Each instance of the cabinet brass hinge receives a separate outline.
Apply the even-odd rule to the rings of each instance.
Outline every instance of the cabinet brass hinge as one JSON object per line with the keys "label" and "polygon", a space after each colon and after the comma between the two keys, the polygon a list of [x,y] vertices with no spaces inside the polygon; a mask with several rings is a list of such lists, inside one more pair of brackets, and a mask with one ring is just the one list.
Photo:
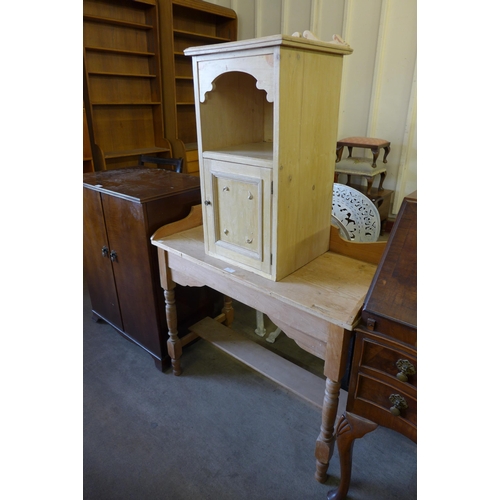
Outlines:
{"label": "cabinet brass hinge", "polygon": [[273,254],[271,254],[270,257],[270,265],[272,265],[273,258]]}
{"label": "cabinet brass hinge", "polygon": [[273,181],[271,181],[271,195],[273,195]]}

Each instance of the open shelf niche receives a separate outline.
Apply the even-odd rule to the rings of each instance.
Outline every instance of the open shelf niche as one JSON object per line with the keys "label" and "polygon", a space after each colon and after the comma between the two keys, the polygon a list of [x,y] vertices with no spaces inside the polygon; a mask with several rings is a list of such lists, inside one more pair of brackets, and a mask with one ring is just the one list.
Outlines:
{"label": "open shelf niche", "polygon": [[212,89],[203,96],[204,100],[200,105],[200,116],[203,157],[272,168],[273,154],[273,131],[274,103],[268,101],[267,91],[257,88],[257,79],[248,73],[233,71],[221,75],[214,80]]}

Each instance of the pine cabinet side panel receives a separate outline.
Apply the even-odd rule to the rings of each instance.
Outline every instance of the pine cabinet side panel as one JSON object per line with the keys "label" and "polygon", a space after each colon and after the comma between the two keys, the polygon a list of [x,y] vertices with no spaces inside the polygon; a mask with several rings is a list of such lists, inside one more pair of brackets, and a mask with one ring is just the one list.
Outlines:
{"label": "pine cabinet side panel", "polygon": [[277,210],[273,216],[279,216],[276,241],[278,252],[277,261],[277,277],[280,279],[328,250],[329,242],[330,220],[335,162],[335,156],[342,62],[342,56],[283,49],[280,56],[279,111],[279,141]]}

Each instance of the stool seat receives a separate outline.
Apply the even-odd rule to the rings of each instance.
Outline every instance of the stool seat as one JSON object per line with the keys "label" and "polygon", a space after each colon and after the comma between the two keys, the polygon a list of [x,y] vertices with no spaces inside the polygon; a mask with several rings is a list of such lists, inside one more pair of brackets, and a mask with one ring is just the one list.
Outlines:
{"label": "stool seat", "polygon": [[387,170],[385,166],[378,166],[373,168],[371,160],[367,158],[350,157],[336,163],[335,170],[335,182],[338,182],[338,178],[339,174],[347,174],[347,184],[351,186],[351,176],[360,176],[366,179],[367,183],[367,192],[370,194],[374,179],[378,175],[380,175],[380,180],[378,188],[379,192],[383,190],[383,183],[385,179]]}
{"label": "stool seat", "polygon": [[337,157],[336,161],[339,162],[342,158],[344,147],[347,147],[349,152],[348,158],[352,157],[352,151],[353,147],[370,149],[373,155],[372,167],[375,168],[380,151],[380,149],[384,149],[383,163],[387,163],[387,157],[390,151],[390,142],[384,139],[365,137],[350,137],[339,140],[337,143],[336,151]]}

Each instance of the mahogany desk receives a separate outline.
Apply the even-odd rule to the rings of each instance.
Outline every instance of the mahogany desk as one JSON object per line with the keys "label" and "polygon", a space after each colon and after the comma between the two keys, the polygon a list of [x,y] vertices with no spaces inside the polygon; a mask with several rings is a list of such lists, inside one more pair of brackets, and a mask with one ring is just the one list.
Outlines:
{"label": "mahogany desk", "polygon": [[[174,289],[176,284],[188,286],[208,286],[226,295],[223,313],[217,319],[206,318],[191,328],[193,338],[199,336],[211,342],[290,390],[322,408],[322,420],[315,451],[316,463],[316,480],[326,482],[328,467],[335,443],[334,427],[337,414],[340,382],[345,370],[351,334],[358,321],[365,296],[371,283],[386,243],[363,243],[353,244],[340,239],[336,227],[331,233],[330,250],[282,280],[275,282],[207,255],[204,248],[201,206],[194,206],[186,219],[163,226],[150,239],[158,249],[161,283],[165,292],[166,310],[169,333],[168,350],[175,375],[181,375],[182,346],[190,339],[178,339]],[[231,297],[269,316],[272,322],[304,349],[325,361],[324,370],[326,381],[302,369],[229,329],[233,316]],[[348,257],[348,252],[357,258]]]}

